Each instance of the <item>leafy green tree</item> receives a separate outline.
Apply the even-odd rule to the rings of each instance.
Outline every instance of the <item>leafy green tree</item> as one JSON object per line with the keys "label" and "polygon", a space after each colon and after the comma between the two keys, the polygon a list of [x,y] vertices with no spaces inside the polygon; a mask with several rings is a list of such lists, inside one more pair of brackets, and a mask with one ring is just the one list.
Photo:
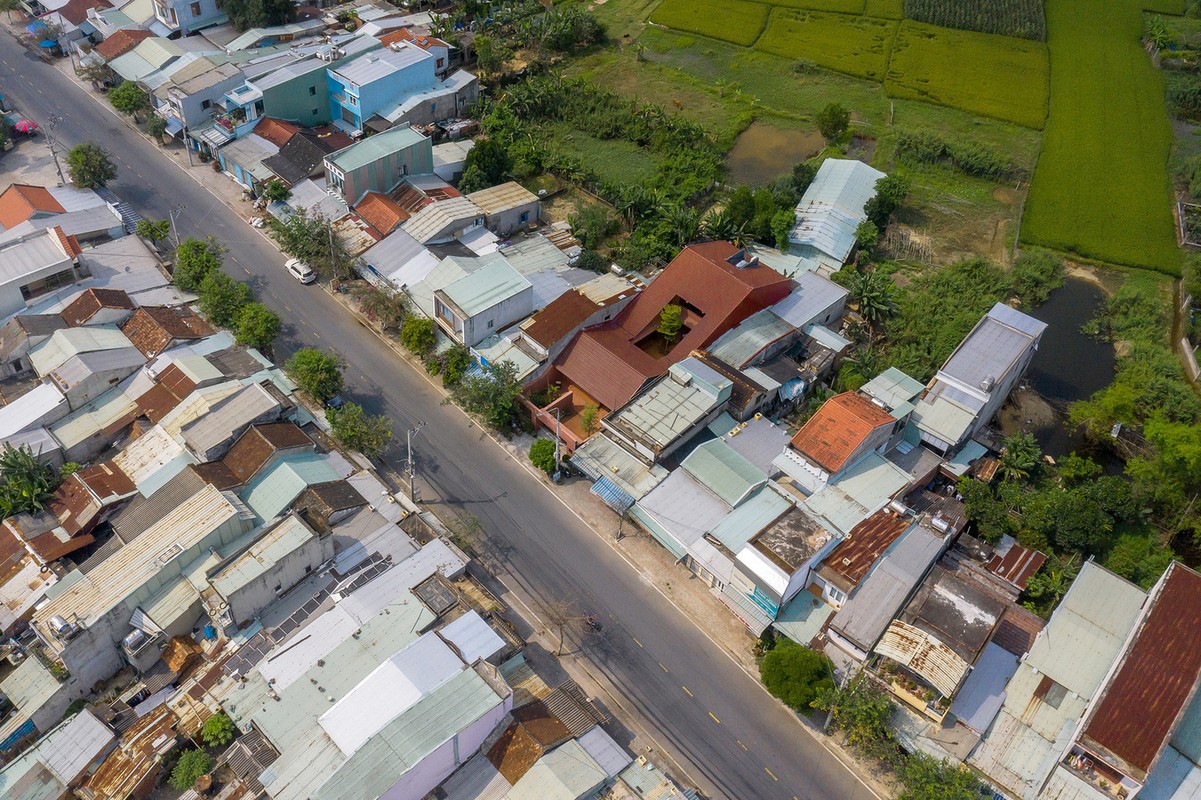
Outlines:
{"label": "leafy green tree", "polygon": [[281,330],[282,324],[280,317],[262,302],[247,302],[238,312],[233,326],[238,343],[261,350],[269,349]]}
{"label": "leafy green tree", "polygon": [[59,474],[48,465],[41,463],[28,446],[16,448],[6,443],[0,454],[0,478],[4,479],[0,485],[0,519],[20,513],[34,513],[44,510],[61,482]]}
{"label": "leafy green tree", "polygon": [[199,778],[209,772],[213,765],[213,759],[207,752],[197,749],[191,749],[183,752],[168,778],[169,785],[177,790],[184,791],[193,787]]}
{"label": "leafy green tree", "polygon": [[856,272],[852,275],[847,287],[852,301],[856,304],[859,314],[874,328],[896,312],[898,308],[896,287],[890,277],[883,273],[872,270],[865,272]]}
{"label": "leafy green tree", "polygon": [[580,416],[580,423],[586,435],[590,435],[596,431],[599,427],[599,408],[597,404],[593,403],[588,403],[581,409]]}
{"label": "leafy green tree", "polygon": [[1090,458],[1072,452],[1058,461],[1056,471],[1059,477],[1067,484],[1074,484],[1099,477],[1102,473],[1102,466]]}
{"label": "leafy green tree", "polygon": [[504,143],[494,136],[477,141],[468,153],[464,163],[464,172],[459,184],[460,191],[468,193],[491,187],[510,179],[513,167],[513,160]]}
{"label": "leafy green tree", "polygon": [[901,205],[907,196],[910,188],[910,181],[902,175],[894,173],[880,178],[876,184],[876,193],[865,205],[864,210],[867,216],[876,226],[879,231],[884,232],[893,214]]}
{"label": "leafy green tree", "polygon": [[133,117],[136,121],[141,113],[147,110],[150,106],[149,96],[139,85],[126,79],[119,85],[108,92],[108,98],[115,109],[120,112]]}
{"label": "leafy green tree", "polygon": [[513,56],[513,51],[504,44],[502,40],[487,34],[479,34],[474,41],[474,47],[476,54],[478,70],[483,78],[493,77],[501,73],[508,62]]}
{"label": "leafy green tree", "polygon": [[522,407],[519,399],[522,387],[517,375],[516,365],[509,361],[490,363],[479,370],[466,375],[454,389],[454,397],[463,409],[483,418],[486,424],[501,432],[512,430],[518,423]]}
{"label": "leafy green tree", "polygon": [[889,726],[893,710],[893,704],[887,691],[868,674],[861,672],[840,687],[827,687],[822,690],[813,704],[816,709],[828,711],[830,727],[843,733],[848,744],[860,753],[885,760],[896,753],[892,744]]}
{"label": "leafy green tree", "polygon": [[919,751],[908,755],[900,772],[904,788],[897,800],[978,800],[985,795],[984,786],[971,770],[965,766],[933,757]]}
{"label": "leafy green tree", "polygon": [[569,217],[569,221],[574,235],[578,238],[583,248],[594,249],[604,242],[608,238],[616,234],[619,228],[619,223],[606,207],[597,205],[587,205]]}
{"label": "leafy green tree", "polygon": [[1080,565],[1076,556],[1062,557],[1051,554],[1040,570],[1031,577],[1023,596],[1023,605],[1029,609],[1047,616],[1066,592],[1077,575]]}
{"label": "leafy green tree", "polygon": [[150,116],[147,121],[147,131],[161,147],[163,143],[162,136],[166,133],[167,125],[167,120],[156,114]]}
{"label": "leafy green tree", "polygon": [[1015,484],[995,488],[966,475],[957,482],[957,490],[964,500],[967,517],[976,527],[976,535],[987,542],[995,544],[1005,535],[1016,535],[1018,526],[1017,520],[1011,513],[1012,506],[1006,501],[1012,493],[1007,490]]}
{"label": "leafy green tree", "polygon": [[400,341],[408,350],[416,355],[424,357],[432,351],[436,343],[436,334],[435,323],[430,319],[410,314],[405,320],[399,336]]}
{"label": "leafy green tree", "polygon": [[179,288],[189,292],[196,291],[208,275],[219,270],[222,263],[222,250],[215,240],[201,240],[193,238],[188,238],[181,241],[176,251],[173,279]]}
{"label": "leafy green tree", "polygon": [[804,714],[810,713],[819,694],[834,687],[832,664],[828,658],[818,652],[786,639],[781,641],[765,655],[760,665],[760,673],[764,686],[774,695],[795,711]]}
{"label": "leafy green tree", "polygon": [[346,279],[352,276],[354,259],[346,249],[345,245],[333,232],[331,221],[319,213],[294,213],[283,221],[273,216],[269,219],[268,230],[283,252],[307,264],[323,279]]}
{"label": "leafy green tree", "polygon": [[277,26],[294,21],[296,16],[295,5],[291,0],[219,0],[218,5],[229,17],[232,24],[240,31],[245,31],[250,28]]}
{"label": "leafy green tree", "polygon": [[356,450],[372,458],[378,457],[387,447],[392,438],[392,421],[385,415],[369,415],[358,403],[348,402],[337,409],[330,408],[326,410],[326,417],[337,440],[352,450]]}
{"label": "leafy green tree", "polygon": [[1042,462],[1042,452],[1033,435],[1027,432],[1020,432],[1004,439],[1000,453],[1000,462],[998,470],[1002,478],[1007,481],[1020,481],[1028,479],[1035,474]]}
{"label": "leafy green tree", "polygon": [[249,286],[234,279],[222,271],[215,270],[208,273],[202,281],[198,289],[198,304],[201,311],[213,324],[222,327],[231,327],[238,319],[239,313],[253,298],[253,293]]}
{"label": "leafy green tree", "polygon": [[1104,566],[1116,574],[1146,589],[1150,589],[1176,557],[1172,550],[1159,544],[1152,535],[1126,533],[1118,537],[1104,562]]}
{"label": "leafy green tree", "polygon": [[532,443],[529,449],[529,457],[532,464],[549,475],[553,474],[557,469],[555,454],[556,449],[555,442],[549,439],[539,438]]}
{"label": "leafy green tree", "polygon": [[170,235],[170,220],[161,220],[141,219],[136,223],[135,234],[156,244],[165,239]]}
{"label": "leafy green tree", "polygon": [[857,227],[855,234],[857,244],[861,251],[869,253],[875,250],[880,238],[880,233],[874,222],[869,219],[862,221]]}
{"label": "leafy green tree", "polygon": [[237,734],[237,730],[230,717],[223,713],[219,712],[207,718],[202,728],[201,737],[208,747],[219,747],[231,743]]}
{"label": "leafy green tree", "polygon": [[8,12],[11,20],[14,13],[21,8],[19,0],[0,0],[0,11]]}
{"label": "leafy green tree", "polygon": [[683,329],[682,306],[668,303],[660,312],[657,332],[670,344],[674,343],[679,337]]}
{"label": "leafy green tree", "polygon": [[468,348],[460,344],[455,344],[446,350],[442,357],[442,373],[444,387],[455,387],[460,383],[463,377],[472,367],[474,360]]}
{"label": "leafy green tree", "polygon": [[370,319],[378,323],[383,331],[400,330],[410,313],[411,307],[406,295],[387,287],[377,287],[369,284],[366,288],[355,290],[355,295],[359,301],[360,311]]}
{"label": "leafy green tree", "polygon": [[89,142],[72,148],[67,155],[66,161],[70,178],[75,187],[83,189],[93,189],[104,186],[117,177],[117,170],[107,150],[94,143]]}
{"label": "leafy green tree", "polygon": [[775,246],[782,251],[787,250],[791,231],[796,224],[796,218],[795,211],[790,208],[784,208],[776,211],[771,220],[771,228],[772,238]]}
{"label": "leafy green tree", "polygon": [[815,121],[820,132],[829,144],[836,142],[845,134],[849,127],[850,121],[850,112],[839,103],[830,103],[824,107],[816,114]]}
{"label": "leafy green tree", "polygon": [[262,191],[262,197],[269,202],[279,202],[286,201],[291,195],[291,189],[282,181],[278,179],[272,179],[265,184]]}
{"label": "leafy green tree", "polygon": [[344,382],[341,361],[335,354],[316,348],[301,348],[294,353],[285,364],[285,369],[300,389],[318,402],[325,402],[343,390]]}

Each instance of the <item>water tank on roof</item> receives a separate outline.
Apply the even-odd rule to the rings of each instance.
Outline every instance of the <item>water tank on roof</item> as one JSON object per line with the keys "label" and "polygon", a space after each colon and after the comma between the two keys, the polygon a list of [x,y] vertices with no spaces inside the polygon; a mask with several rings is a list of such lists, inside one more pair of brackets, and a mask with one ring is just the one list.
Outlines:
{"label": "water tank on roof", "polygon": [[993,375],[988,375],[980,382],[980,388],[984,391],[988,392],[991,391],[995,384],[996,380]]}
{"label": "water tank on roof", "polygon": [[136,629],[122,639],[122,646],[128,651],[134,651],[147,641],[146,633],[140,629]]}

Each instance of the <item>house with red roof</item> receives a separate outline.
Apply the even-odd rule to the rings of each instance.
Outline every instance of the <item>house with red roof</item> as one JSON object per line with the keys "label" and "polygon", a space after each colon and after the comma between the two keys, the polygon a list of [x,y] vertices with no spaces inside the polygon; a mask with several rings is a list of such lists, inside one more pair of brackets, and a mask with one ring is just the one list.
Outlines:
{"label": "house with red roof", "polygon": [[784,466],[787,473],[808,492],[815,492],[834,480],[868,453],[879,451],[888,444],[897,422],[892,415],[863,395],[855,392],[847,392],[828,399],[801,428],[792,439]]}
{"label": "house with red roof", "polygon": [[[544,380],[547,385],[558,383],[562,388],[585,395],[603,409],[614,410],[626,405],[640,391],[694,351],[702,349],[750,315],[782,300],[791,290],[792,281],[728,242],[711,242],[687,246],[643,292],[610,321],[583,330],[567,345]],[[675,341],[667,342],[658,332],[660,314],[669,303],[682,308],[683,330]]]}

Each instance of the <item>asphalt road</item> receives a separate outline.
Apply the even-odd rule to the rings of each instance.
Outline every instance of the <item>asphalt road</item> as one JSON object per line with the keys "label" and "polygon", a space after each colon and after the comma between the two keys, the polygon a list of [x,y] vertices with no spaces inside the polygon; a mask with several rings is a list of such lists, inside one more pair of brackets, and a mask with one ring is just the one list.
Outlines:
{"label": "asphalt road", "polygon": [[[93,139],[111,151],[120,173],[112,188],[144,216],[162,219],[177,203],[186,206],[177,218],[180,236],[214,236],[227,247],[226,270],[253,286],[260,299],[281,312],[287,326],[275,350],[281,359],[300,345],[332,348],[346,359],[348,393],[371,411],[391,415],[398,438],[389,458],[395,464],[403,458],[404,432],[420,420],[428,423],[417,439],[423,499],[470,511],[481,521],[505,582],[541,604],[558,597],[605,620],[604,635],[584,643],[591,662],[707,794],[737,800],[869,800],[873,795],[836,759],[799,727],[796,721],[588,527],[457,410],[442,406],[442,398],[428,383],[317,286],[303,286],[284,272],[280,253],[147,140],[133,132],[74,83],[32,55],[7,33],[0,35],[0,90],[38,123],[61,115],[57,136],[67,146]],[[22,177],[5,174],[0,156],[0,186]]]}

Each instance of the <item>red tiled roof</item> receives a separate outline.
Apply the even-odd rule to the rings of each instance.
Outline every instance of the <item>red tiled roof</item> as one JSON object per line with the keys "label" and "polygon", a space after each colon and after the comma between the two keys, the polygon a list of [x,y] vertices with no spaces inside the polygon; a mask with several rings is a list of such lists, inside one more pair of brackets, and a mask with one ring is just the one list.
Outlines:
{"label": "red tiled roof", "polygon": [[106,0],[70,0],[63,6],[56,9],[56,13],[74,25],[78,26],[88,19],[88,10],[110,8],[113,6]]}
{"label": "red tiled roof", "polygon": [[102,309],[107,308],[123,310],[133,310],[135,306],[127,293],[122,290],[92,288],[85,291],[63,309],[61,316],[68,326],[75,327],[82,326],[90,320]]}
{"label": "red tiled roof", "polygon": [[[656,279],[613,320],[583,331],[555,363],[561,373],[611,410],[627,403],[644,380],[665,374],[670,366],[705,346],[750,315],[783,299],[790,292],[791,280],[761,263],[737,268],[743,252],[726,241],[687,246]],[[640,349],[636,343],[656,329],[661,310],[673,301],[684,305],[687,332],[665,357],[656,358]],[[592,357],[600,348],[609,352],[613,358],[602,360]],[[592,346],[580,347],[579,340],[592,340]],[[614,360],[624,365],[619,370],[613,366]]]}
{"label": "red tiled roof", "polygon": [[1189,708],[1201,675],[1201,575],[1175,561],[1171,566],[1118,670],[1111,680],[1084,729],[1080,743],[1097,755],[1141,782],[1151,770],[1181,717]]}
{"label": "red tiled roof", "polygon": [[549,348],[585,321],[601,307],[578,291],[570,290],[561,295],[531,317],[522,327],[524,334],[544,347]]}
{"label": "red tiled roof", "polygon": [[268,117],[261,119],[252,132],[280,148],[284,145],[301,129],[297,125],[278,119]]}
{"label": "red tiled roof", "polygon": [[398,206],[410,214],[414,214],[433,201],[415,187],[407,183],[403,183],[399,189],[394,194],[393,199]]}
{"label": "red tiled roof", "polygon": [[249,481],[276,451],[302,447],[312,447],[313,443],[307,434],[291,421],[250,426],[238,439],[226,454],[222,461],[234,476],[242,483]]}
{"label": "red tiled roof", "polygon": [[51,234],[56,237],[65,254],[69,257],[73,258],[79,256],[82,252],[82,248],[75,236],[65,234],[61,227],[55,226],[49,229]]}
{"label": "red tiled roof", "polygon": [[13,184],[0,194],[0,224],[7,229],[12,228],[28,220],[38,213],[58,214],[66,211],[45,187],[21,184]]}
{"label": "red tiled roof", "polygon": [[383,237],[389,234],[396,226],[410,218],[411,214],[386,195],[375,192],[367,192],[355,208],[355,212],[370,226]]}
{"label": "red tiled roof", "polygon": [[833,573],[836,583],[845,591],[858,585],[873,565],[911,525],[911,520],[883,508],[854,526],[844,541],[839,544],[824,561],[821,570],[821,574]]}
{"label": "red tiled roof", "polygon": [[137,28],[118,30],[99,44],[93,50],[108,62],[133,49],[143,40],[154,34],[149,30]]}
{"label": "red tiled roof", "polygon": [[142,306],[136,310],[132,316],[121,325],[121,330],[147,358],[153,358],[168,348],[173,341],[200,339],[215,333],[215,329],[185,306],[168,307],[164,306]]}
{"label": "red tiled roof", "polygon": [[880,426],[893,424],[894,420],[889,414],[855,392],[847,392],[828,399],[802,427],[792,439],[792,446],[808,459],[829,472],[835,473],[841,469],[870,435]]}

